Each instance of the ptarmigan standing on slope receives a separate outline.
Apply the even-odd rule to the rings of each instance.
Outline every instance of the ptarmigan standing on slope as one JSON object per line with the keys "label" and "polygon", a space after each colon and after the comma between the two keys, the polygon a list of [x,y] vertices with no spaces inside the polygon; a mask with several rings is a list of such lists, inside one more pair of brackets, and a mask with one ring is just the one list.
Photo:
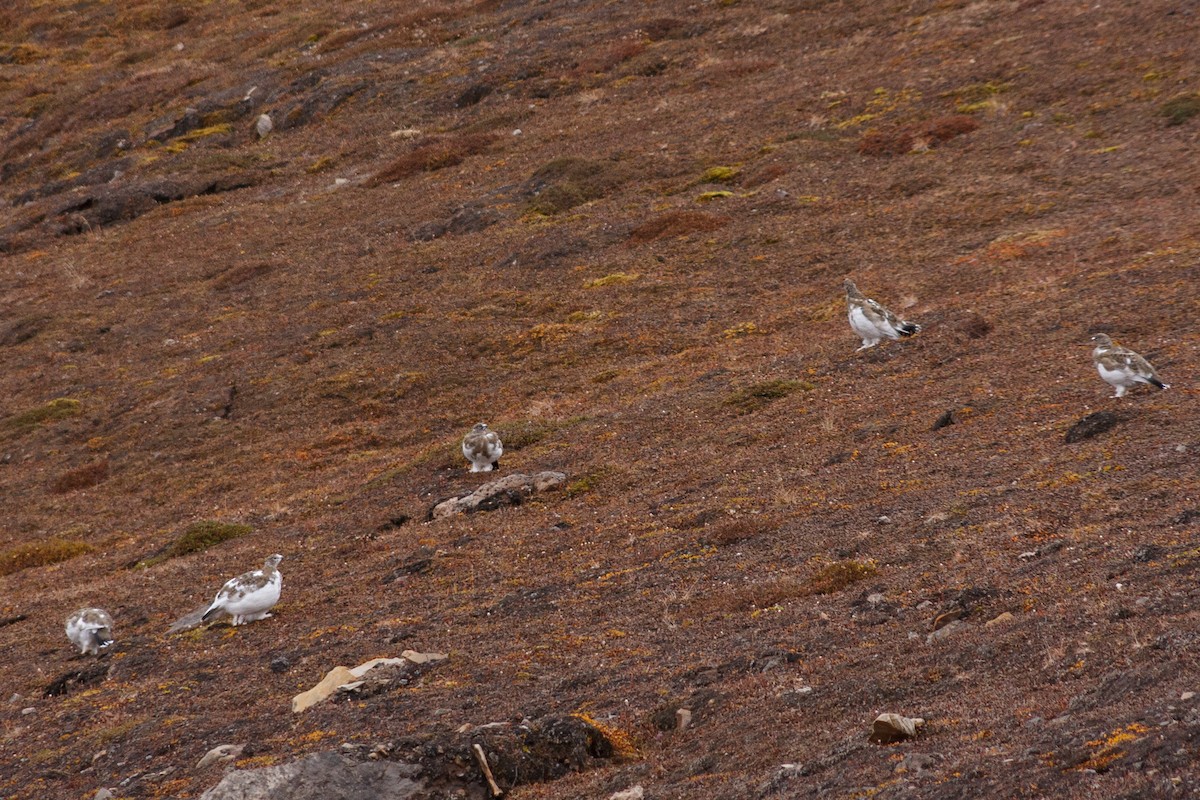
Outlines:
{"label": "ptarmigan standing on slope", "polygon": [[921,326],[915,323],[901,320],[887,309],[875,301],[864,296],[858,289],[853,281],[846,279],[844,283],[847,297],[849,323],[853,330],[862,339],[863,344],[858,350],[866,349],[874,346],[885,337],[895,340],[903,336],[910,336],[921,330]]}
{"label": "ptarmigan standing on slope", "polygon": [[279,601],[283,578],[277,568],[284,556],[275,553],[266,559],[262,568],[245,573],[227,581],[217,595],[212,604],[203,614],[202,620],[207,622],[224,611],[232,616],[232,625],[236,626],[246,622],[259,620],[272,616],[267,612]]}
{"label": "ptarmigan standing on slope", "polygon": [[1123,397],[1127,389],[1139,383],[1152,385],[1161,390],[1169,388],[1168,384],[1163,383],[1150,363],[1138,353],[1114,344],[1109,336],[1103,333],[1092,336],[1091,340],[1096,346],[1093,352],[1093,360],[1101,378],[1115,388],[1114,397]]}
{"label": "ptarmigan standing on slope", "polygon": [[73,613],[67,618],[65,628],[68,639],[76,646],[80,648],[81,654],[98,655],[100,649],[108,647],[114,640],[112,634],[113,620],[107,612],[98,608],[83,608]]}
{"label": "ptarmigan standing on slope", "polygon": [[490,431],[485,423],[480,422],[474,425],[471,431],[467,433],[462,442],[462,451],[464,455],[471,463],[471,472],[484,472],[499,468],[499,459],[503,453],[503,446],[499,437],[494,431]]}

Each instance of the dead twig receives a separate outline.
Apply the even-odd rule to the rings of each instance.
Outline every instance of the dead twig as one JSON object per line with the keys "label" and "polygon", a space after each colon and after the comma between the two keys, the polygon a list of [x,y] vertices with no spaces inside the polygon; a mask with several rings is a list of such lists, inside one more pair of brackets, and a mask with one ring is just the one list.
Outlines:
{"label": "dead twig", "polygon": [[499,787],[495,781],[483,749],[480,744],[476,743],[472,747],[474,754],[487,781],[494,797],[499,797],[503,795],[503,790]]}

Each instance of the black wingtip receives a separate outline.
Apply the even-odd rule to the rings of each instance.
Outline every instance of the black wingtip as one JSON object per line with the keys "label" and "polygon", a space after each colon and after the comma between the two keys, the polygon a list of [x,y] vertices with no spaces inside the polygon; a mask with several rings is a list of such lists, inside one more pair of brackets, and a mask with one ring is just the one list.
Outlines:
{"label": "black wingtip", "polygon": [[1164,390],[1170,387],[1157,378],[1151,377],[1148,382],[1152,385],[1156,387],[1160,390]]}
{"label": "black wingtip", "polygon": [[904,336],[912,336],[921,330],[921,326],[915,323],[905,322],[899,326],[899,332]]}

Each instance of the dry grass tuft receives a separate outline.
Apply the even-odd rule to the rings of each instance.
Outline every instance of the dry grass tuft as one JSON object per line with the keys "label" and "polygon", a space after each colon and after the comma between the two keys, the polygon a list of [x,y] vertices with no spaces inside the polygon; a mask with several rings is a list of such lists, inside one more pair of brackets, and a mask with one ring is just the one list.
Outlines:
{"label": "dry grass tuft", "polygon": [[878,568],[873,561],[862,562],[851,560],[832,562],[821,569],[810,579],[808,586],[812,594],[831,594],[839,591],[854,583],[877,574]]}
{"label": "dry grass tuft", "polygon": [[44,541],[21,544],[0,553],[0,575],[9,575],[29,568],[56,563],[68,560],[93,550],[92,546],[84,542],[55,538]]}
{"label": "dry grass tuft", "polygon": [[741,611],[770,608],[789,600],[816,595],[833,594],[877,573],[878,569],[873,561],[861,562],[850,560],[828,563],[809,578],[786,577],[757,583],[714,598],[710,601],[701,602],[708,609]]}
{"label": "dry grass tuft", "polygon": [[718,547],[731,546],[757,537],[765,533],[769,533],[777,529],[774,524],[764,520],[758,520],[740,519],[713,526],[710,530],[705,531],[704,540]]}
{"label": "dry grass tuft", "polygon": [[881,156],[900,155],[911,152],[930,149],[954,138],[976,130],[981,126],[974,118],[963,115],[954,115],[934,119],[917,125],[910,125],[883,131],[874,130],[866,132],[859,142],[858,151],[864,155]]}
{"label": "dry grass tuft", "polygon": [[625,40],[615,42],[594,52],[582,60],[574,70],[574,76],[581,77],[608,72],[620,64],[642,53],[646,48],[646,43],[640,40]]}

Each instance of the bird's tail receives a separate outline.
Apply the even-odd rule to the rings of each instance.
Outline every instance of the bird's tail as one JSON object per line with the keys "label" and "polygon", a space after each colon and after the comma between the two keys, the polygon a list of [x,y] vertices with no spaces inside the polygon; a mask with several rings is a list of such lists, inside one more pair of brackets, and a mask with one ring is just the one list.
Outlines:
{"label": "bird's tail", "polygon": [[1149,377],[1148,382],[1156,387],[1161,390],[1164,390],[1170,388],[1170,385],[1164,383],[1156,377]]}
{"label": "bird's tail", "polygon": [[201,618],[201,621],[206,622],[220,612],[221,608],[216,605],[212,605],[209,609],[205,611]]}
{"label": "bird's tail", "polygon": [[109,629],[105,627],[93,631],[94,640],[97,647],[104,648],[112,644],[114,640]]}
{"label": "bird's tail", "polygon": [[912,336],[921,330],[922,326],[913,322],[901,321],[897,328],[898,332],[903,336]]}

